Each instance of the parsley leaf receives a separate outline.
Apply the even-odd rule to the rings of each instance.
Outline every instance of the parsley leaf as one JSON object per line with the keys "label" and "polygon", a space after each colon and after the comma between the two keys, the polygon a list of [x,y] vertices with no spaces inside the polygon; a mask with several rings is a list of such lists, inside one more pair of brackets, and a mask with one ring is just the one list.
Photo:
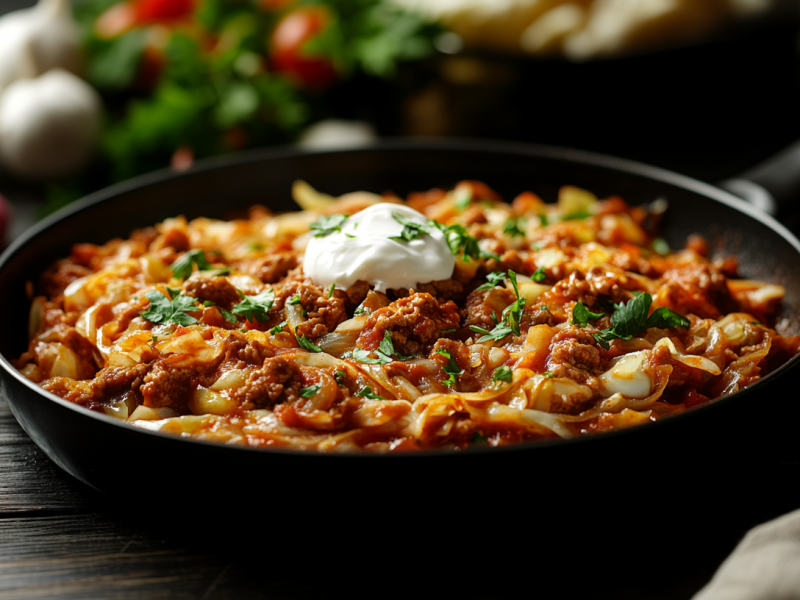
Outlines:
{"label": "parsley leaf", "polygon": [[512,237],[524,237],[525,233],[520,227],[520,224],[525,225],[525,220],[521,217],[517,218],[512,218],[508,220],[505,224],[504,228],[503,233]]}
{"label": "parsley leaf", "polygon": [[360,306],[356,308],[354,312],[354,316],[357,316],[367,314],[367,310],[365,306],[361,305]]}
{"label": "parsley leaf", "polygon": [[480,433],[476,431],[473,435],[471,439],[471,443],[478,444],[482,443],[484,444],[488,442],[486,437],[484,436]]}
{"label": "parsley leaf", "polygon": [[425,224],[421,224],[410,220],[395,212],[392,212],[392,217],[399,223],[403,225],[403,229],[401,232],[400,236],[390,236],[389,239],[402,242],[408,242],[418,238],[422,233],[430,233],[429,225]]}
{"label": "parsley leaf", "polygon": [[320,384],[316,384],[311,386],[300,388],[300,395],[304,398],[310,398],[317,394],[321,388]]}
{"label": "parsley leaf", "polygon": [[230,312],[226,310],[219,308],[220,312],[225,320],[230,323],[235,324],[239,321],[238,320],[236,316]]}
{"label": "parsley leaf", "polygon": [[540,283],[545,280],[547,276],[544,270],[544,267],[540,266],[532,275],[531,277],[535,282]]}
{"label": "parsley leaf", "polygon": [[449,377],[445,380],[445,384],[451,387],[456,385],[457,381],[456,377],[464,373],[464,371],[458,368],[458,366],[455,360],[446,349],[440,349],[435,352],[441,355],[448,359],[449,363],[442,368],[445,373]]}
{"label": "parsley leaf", "polygon": [[508,270],[508,277],[511,281],[514,292],[516,296],[516,301],[504,309],[501,322],[497,323],[496,317],[492,316],[496,323],[493,330],[489,331],[476,326],[470,326],[470,329],[475,332],[485,334],[476,341],[479,343],[490,340],[498,341],[512,333],[518,336],[520,335],[520,325],[521,317],[525,307],[526,298],[519,295],[516,273],[512,270]]}
{"label": "parsley leaf", "polygon": [[357,348],[352,351],[352,358],[357,361],[366,364],[386,364],[393,361],[390,357],[380,352],[375,352],[380,358],[370,358],[370,352],[364,349]]}
{"label": "parsley leaf", "polygon": [[193,265],[197,266],[199,270],[209,270],[212,268],[205,257],[204,250],[196,249],[188,252],[174,262],[170,267],[173,273],[174,277],[181,279],[186,279],[193,273]]}
{"label": "parsley leaf", "polygon": [[454,205],[459,212],[465,211],[471,203],[473,198],[473,193],[471,187],[463,185],[457,187],[454,191]]}
{"label": "parsley leaf", "polygon": [[271,310],[274,300],[274,290],[269,288],[254,296],[246,296],[239,292],[242,302],[234,306],[231,313],[244,316],[249,321],[254,322],[257,320],[261,322],[267,322],[269,318],[267,313]]}
{"label": "parsley leaf", "polygon": [[335,214],[337,215],[325,216],[321,216],[313,223],[309,225],[309,229],[316,231],[314,237],[323,237],[331,234],[334,232],[341,232],[341,226],[348,217],[350,215]]}
{"label": "parsley leaf", "polygon": [[615,311],[611,317],[612,327],[593,335],[599,345],[606,349],[610,349],[610,343],[615,339],[629,340],[636,334],[643,330],[653,327],[663,328],[674,327],[681,327],[688,328],[690,324],[689,320],[665,307],[659,308],[648,317],[650,306],[652,302],[652,296],[648,293],[642,293],[637,295],[626,304],[615,305]]}
{"label": "parsley leaf", "polygon": [[182,295],[172,295],[172,290],[168,288],[172,299],[169,298],[159,291],[153,290],[146,293],[145,297],[150,300],[150,306],[147,310],[140,313],[143,318],[154,323],[174,323],[180,325],[187,326],[196,323],[197,319],[186,313],[198,310],[194,304],[195,298]]}
{"label": "parsley leaf", "polygon": [[286,325],[287,325],[287,321],[282,321],[282,322],[275,326],[270,329],[269,332],[271,335],[275,335],[281,332]]}
{"label": "parsley leaf", "polygon": [[470,258],[475,259],[488,256],[496,259],[496,255],[491,255],[480,250],[477,239],[469,235],[464,227],[459,224],[449,225],[445,225],[435,221],[429,221],[429,224],[440,230],[444,235],[447,243],[453,255],[457,255],[459,251],[463,251],[463,259],[466,263]]}
{"label": "parsley leaf", "polygon": [[340,385],[344,383],[346,379],[346,375],[344,371],[338,370],[335,373],[334,377],[336,382]]}
{"label": "parsley leaf", "polygon": [[582,220],[587,218],[591,216],[590,212],[583,210],[581,210],[567,215],[562,218],[563,221],[574,220]]}
{"label": "parsley leaf", "polygon": [[332,283],[328,291],[327,297],[330,298],[331,298],[335,289],[336,284],[335,283]]}
{"label": "parsley leaf", "polygon": [[493,374],[492,381],[498,382],[496,387],[499,387],[499,382],[503,381],[504,382],[511,383],[513,379],[513,373],[511,369],[507,366],[504,365],[499,367],[495,370]]}
{"label": "parsley leaf", "polygon": [[317,353],[323,350],[315,345],[310,341],[309,341],[305,335],[297,336],[297,333],[295,331],[295,336],[298,343],[302,348],[310,352],[315,352]]}
{"label": "parsley leaf", "polygon": [[380,356],[384,356],[388,357],[394,355],[401,361],[410,359],[413,356],[406,356],[398,352],[394,349],[391,335],[388,330],[384,332],[384,337],[379,346],[377,353]]}
{"label": "parsley leaf", "polygon": [[588,310],[588,308],[579,300],[574,307],[571,322],[572,325],[578,325],[585,328],[589,321],[592,321],[604,316],[604,313],[594,313]]}
{"label": "parsley leaf", "polygon": [[668,243],[662,238],[655,238],[652,242],[652,247],[655,252],[662,256],[667,256],[671,251]]}
{"label": "parsley leaf", "polygon": [[297,294],[291,298],[287,303],[287,304],[292,305],[301,304],[301,299],[299,294]]}
{"label": "parsley leaf", "polygon": [[370,399],[381,400],[386,400],[386,398],[374,393],[372,389],[368,386],[364,386],[363,388],[356,393],[356,396],[362,397]]}
{"label": "parsley leaf", "polygon": [[488,282],[476,288],[476,291],[486,290],[491,288],[504,281],[509,277],[504,273],[495,271],[488,274],[486,278]]}

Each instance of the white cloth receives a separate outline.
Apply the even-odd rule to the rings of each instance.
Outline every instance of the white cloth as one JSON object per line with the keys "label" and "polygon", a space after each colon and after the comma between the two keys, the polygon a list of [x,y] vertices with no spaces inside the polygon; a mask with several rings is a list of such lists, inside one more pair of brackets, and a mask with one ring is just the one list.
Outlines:
{"label": "white cloth", "polygon": [[750,530],[733,552],[722,564],[708,585],[695,595],[693,600],[800,600],[800,509]]}

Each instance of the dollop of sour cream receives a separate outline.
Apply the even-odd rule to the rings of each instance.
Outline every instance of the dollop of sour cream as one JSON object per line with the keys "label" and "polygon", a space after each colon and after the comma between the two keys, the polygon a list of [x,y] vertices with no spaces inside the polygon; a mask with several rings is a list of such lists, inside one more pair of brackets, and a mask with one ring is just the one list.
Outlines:
{"label": "dollop of sour cream", "polygon": [[447,279],[452,276],[455,260],[442,232],[434,227],[428,227],[428,233],[421,232],[417,238],[410,241],[400,241],[389,238],[400,235],[404,226],[391,215],[395,213],[412,222],[427,226],[428,220],[424,215],[406,206],[390,203],[377,203],[348,218],[341,226],[341,230],[322,237],[312,237],[307,246],[303,263],[305,274],[322,287],[327,288],[333,283],[338,288],[346,289],[359,280],[368,281],[378,291],[414,287],[419,283]]}

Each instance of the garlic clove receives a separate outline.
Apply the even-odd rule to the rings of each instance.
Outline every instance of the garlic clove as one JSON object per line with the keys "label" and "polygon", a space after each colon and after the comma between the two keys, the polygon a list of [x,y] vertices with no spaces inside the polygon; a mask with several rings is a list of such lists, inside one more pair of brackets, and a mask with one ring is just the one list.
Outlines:
{"label": "garlic clove", "polygon": [[70,174],[82,167],[91,159],[100,131],[102,108],[101,101],[96,91],[84,81],[70,72],[60,69],[54,69],[34,79],[18,80],[8,86],[0,97],[0,159],[8,169],[23,177],[30,178],[54,178]]}
{"label": "garlic clove", "polygon": [[39,0],[38,4],[33,7],[12,12],[0,18],[0,92],[9,85],[18,79],[35,77],[53,68],[61,68],[80,75],[83,70],[83,55],[81,50],[79,30],[72,18],[69,0]]}

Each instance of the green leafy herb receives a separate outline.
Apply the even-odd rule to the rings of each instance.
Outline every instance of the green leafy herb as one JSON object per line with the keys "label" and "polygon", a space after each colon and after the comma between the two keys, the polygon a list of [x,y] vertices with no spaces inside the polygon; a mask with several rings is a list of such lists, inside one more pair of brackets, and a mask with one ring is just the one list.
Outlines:
{"label": "green leafy herb", "polygon": [[490,340],[498,341],[510,334],[520,336],[520,323],[526,300],[524,296],[520,296],[518,289],[516,274],[513,270],[508,270],[508,277],[512,283],[512,285],[516,298],[515,302],[505,308],[502,314],[502,321],[498,323],[496,317],[493,313],[493,318],[496,324],[493,330],[489,331],[485,329],[475,326],[469,326],[472,331],[483,334],[483,337],[478,339],[478,343]]}
{"label": "green leafy herb", "polygon": [[441,334],[445,334],[453,333],[459,330],[456,328],[449,328],[447,329],[441,330]]}
{"label": "green leafy herb", "polygon": [[483,284],[475,289],[478,291],[490,289],[508,279],[506,273],[500,272],[495,271],[490,273],[486,276],[488,283]]}
{"label": "green leafy herb", "polygon": [[[542,213],[538,215],[540,222],[541,226],[544,227],[548,225],[548,218],[546,214]],[[534,247],[535,250],[539,250],[539,248]]]}
{"label": "green leafy herb", "polygon": [[383,340],[382,340],[376,353],[380,356],[386,357],[395,356],[402,361],[412,358],[411,356],[406,356],[398,352],[394,349],[391,335],[389,331],[385,331]]}
{"label": "green leafy herb", "polygon": [[451,387],[456,385],[457,381],[456,377],[464,373],[464,371],[458,368],[457,363],[447,350],[440,349],[435,352],[441,355],[448,359],[448,364],[443,367],[443,371],[449,376],[445,381],[445,384]]}
{"label": "green leafy herb", "polygon": [[157,335],[153,335],[149,340],[149,342],[153,344],[157,343],[158,339],[158,337]]}
{"label": "green leafy herb", "polygon": [[567,215],[562,218],[563,221],[576,220],[580,220],[585,219],[591,216],[590,212],[583,210],[581,210]]}
{"label": "green leafy herb", "polygon": [[758,325],[764,325],[764,323],[759,321],[749,321],[749,324]]}
{"label": "green leafy herb", "polygon": [[295,336],[298,343],[302,348],[310,352],[318,353],[322,351],[321,349],[308,340],[305,335],[297,336],[297,333],[295,331]]}
{"label": "green leafy herb", "polygon": [[204,300],[206,301],[203,301],[203,306],[206,307],[211,307],[216,305],[216,303],[212,301],[208,300]]}
{"label": "green leafy herb", "polygon": [[547,305],[541,305],[540,308],[541,311],[549,311],[549,309]]}
{"label": "green leafy herb", "polygon": [[485,437],[480,433],[476,431],[473,435],[471,439],[471,442],[475,444],[486,444],[487,442],[487,438]]}
{"label": "green leafy herb", "polygon": [[218,277],[230,275],[233,270],[229,267],[222,267],[214,269],[204,270],[209,275],[213,277]]}
{"label": "green leafy herb", "polygon": [[464,227],[459,224],[449,225],[445,225],[435,221],[429,221],[429,224],[439,229],[444,235],[447,243],[453,255],[457,255],[461,250],[463,253],[463,259],[466,263],[470,258],[475,259],[488,256],[494,258],[498,257],[489,253],[485,253],[480,250],[477,239],[469,235]]}
{"label": "green leafy herb", "polygon": [[302,397],[306,398],[310,398],[316,395],[320,391],[321,387],[318,383],[314,385],[300,388],[299,392]]}
{"label": "green leafy herb", "polygon": [[335,380],[339,385],[343,384],[346,378],[346,375],[344,371],[339,370],[337,371],[336,371],[334,376]]}
{"label": "green leafy herb", "polygon": [[264,249],[264,245],[260,243],[248,243],[246,247],[247,252],[248,251],[259,251]]}
{"label": "green leafy herb", "polygon": [[547,371],[542,375],[546,378],[553,378],[555,374],[550,371]]}
{"label": "green leafy herb", "polygon": [[301,299],[299,294],[297,294],[291,298],[287,303],[287,304],[292,305],[301,304]]}
{"label": "green leafy herb", "polygon": [[545,280],[547,276],[544,270],[544,267],[540,266],[532,275],[531,277],[535,282],[540,283]]}
{"label": "green leafy herb", "polygon": [[655,238],[652,243],[653,250],[657,253],[662,256],[667,256],[671,251],[668,243],[662,238]]}
{"label": "green leafy herb", "polygon": [[335,232],[341,232],[341,226],[348,217],[350,215],[335,214],[337,215],[325,216],[321,216],[313,223],[309,225],[309,229],[316,231],[314,237],[323,237],[331,234]]}
{"label": "green leafy herb", "polygon": [[402,242],[409,242],[417,238],[422,234],[431,232],[428,224],[421,224],[410,220],[395,212],[392,212],[392,217],[403,226],[400,236],[390,236],[389,239]]}
{"label": "green leafy herb", "polygon": [[652,296],[646,292],[637,295],[626,304],[615,305],[615,311],[611,316],[611,327],[593,335],[597,342],[605,349],[609,349],[611,342],[615,339],[629,340],[636,334],[643,330],[653,327],[659,328],[680,327],[688,328],[690,324],[689,320],[665,307],[659,308],[648,317],[650,306],[652,302]]}
{"label": "green leafy herb", "polygon": [[335,283],[332,283],[328,291],[327,297],[330,298],[331,298],[335,289],[336,284]]}
{"label": "green leafy herb", "polygon": [[472,189],[467,186],[459,186],[454,193],[454,205],[459,212],[462,212],[466,210],[472,201],[473,196]]}
{"label": "green leafy herb", "polygon": [[508,220],[505,224],[504,228],[503,233],[512,237],[524,237],[525,233],[520,227],[520,223],[524,228],[525,220],[521,217],[517,218],[512,218]]}
{"label": "green leafy herb", "polygon": [[377,400],[385,400],[387,399],[373,392],[373,390],[368,386],[363,386],[356,394],[356,396]]}
{"label": "green leafy herb", "polygon": [[194,303],[196,298],[180,295],[172,295],[172,289],[168,288],[172,299],[169,298],[159,291],[154,290],[146,293],[145,297],[150,300],[150,306],[147,310],[140,313],[143,318],[154,323],[171,323],[186,326],[196,323],[197,319],[186,313],[198,310]]}
{"label": "green leafy herb", "polygon": [[604,316],[604,313],[593,313],[580,301],[574,305],[572,316],[571,324],[585,327],[589,321],[592,321]]}
{"label": "green leafy herb", "polygon": [[495,385],[495,389],[499,388],[500,382],[504,382],[511,383],[513,379],[513,373],[511,369],[507,366],[504,365],[499,367],[495,370],[493,374],[492,381],[498,382]]}
{"label": "green leafy herb", "polygon": [[370,356],[371,352],[360,348],[352,350],[352,358],[357,361],[366,364],[386,364],[393,361],[390,357],[376,351],[378,358],[371,358]]}
{"label": "green leafy herb", "polygon": [[286,327],[287,323],[286,321],[282,321],[282,322],[275,326],[270,329],[269,332],[271,335],[275,335],[279,333],[283,330],[284,327]]}
{"label": "green leafy herb", "polygon": [[354,314],[356,316],[366,314],[367,310],[365,306],[361,305],[355,309]]}
{"label": "green leafy herb", "polygon": [[271,309],[274,302],[274,290],[269,288],[254,296],[246,296],[239,291],[242,302],[236,305],[232,309],[232,313],[238,315],[244,316],[247,320],[254,322],[257,320],[261,322],[267,322],[269,319],[268,313]]}
{"label": "green leafy herb", "polygon": [[223,309],[219,309],[224,319],[228,322],[232,324],[236,324],[238,321],[237,317],[235,315],[228,311]]}
{"label": "green leafy herb", "polygon": [[204,250],[196,249],[187,252],[170,266],[174,277],[181,279],[186,279],[193,273],[193,265],[197,266],[199,270],[209,270],[212,268],[205,257]]}

